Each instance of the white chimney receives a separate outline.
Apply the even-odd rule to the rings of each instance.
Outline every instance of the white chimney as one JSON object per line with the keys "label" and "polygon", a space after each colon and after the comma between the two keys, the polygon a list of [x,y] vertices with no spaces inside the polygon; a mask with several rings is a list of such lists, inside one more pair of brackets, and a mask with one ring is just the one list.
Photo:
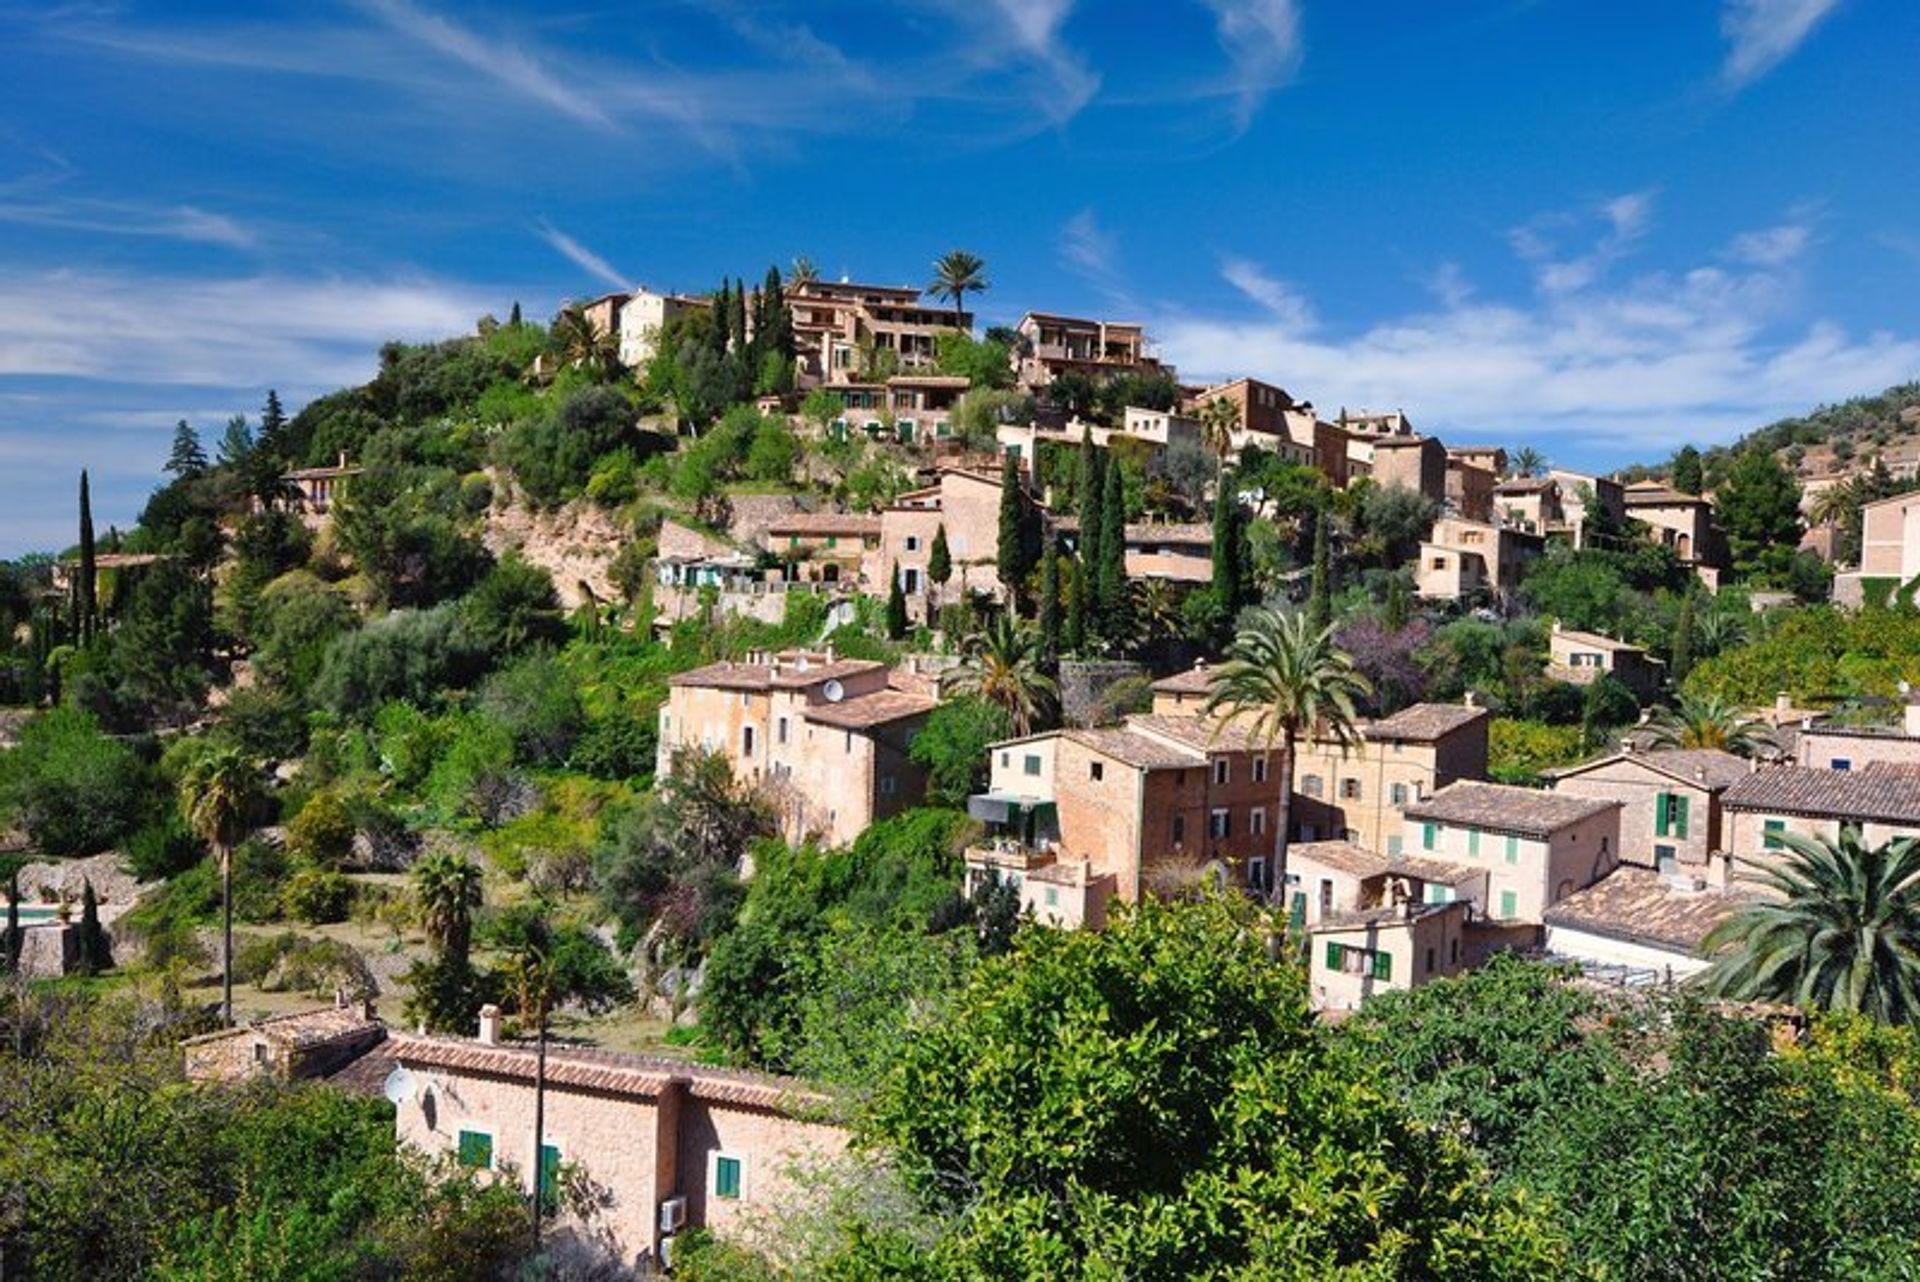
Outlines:
{"label": "white chimney", "polygon": [[1792,708],[1787,692],[1781,691],[1776,694],[1774,705],[1776,712],[1783,713]]}
{"label": "white chimney", "polygon": [[1905,733],[1911,737],[1920,737],[1920,703],[1908,702],[1904,710],[1904,725]]}
{"label": "white chimney", "polygon": [[499,1006],[491,1003],[482,1006],[479,1015],[478,1039],[483,1045],[496,1046],[500,1044],[502,1014]]}

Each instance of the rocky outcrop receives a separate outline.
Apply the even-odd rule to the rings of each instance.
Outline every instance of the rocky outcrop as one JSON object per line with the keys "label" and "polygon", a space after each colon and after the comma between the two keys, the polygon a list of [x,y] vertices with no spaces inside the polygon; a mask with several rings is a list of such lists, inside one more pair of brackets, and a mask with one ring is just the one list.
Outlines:
{"label": "rocky outcrop", "polygon": [[588,589],[603,602],[618,597],[609,577],[609,566],[632,536],[616,515],[584,498],[552,510],[536,510],[519,499],[501,477],[494,476],[496,502],[489,511],[483,536],[484,544],[496,557],[515,550],[528,562],[548,571],[564,608],[571,610],[586,602]]}

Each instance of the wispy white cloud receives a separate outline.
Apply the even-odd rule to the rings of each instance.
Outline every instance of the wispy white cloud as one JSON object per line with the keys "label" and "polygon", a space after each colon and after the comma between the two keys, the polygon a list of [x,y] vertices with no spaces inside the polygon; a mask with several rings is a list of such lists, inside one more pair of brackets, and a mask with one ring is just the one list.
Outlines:
{"label": "wispy white cloud", "polygon": [[1292,78],[1301,63],[1302,53],[1299,10],[1294,0],[1202,0],[1215,15],[1218,38],[1234,68],[1232,86],[1236,126],[1245,129],[1269,94]]}
{"label": "wispy white cloud", "polygon": [[1263,267],[1249,259],[1229,256],[1222,262],[1221,275],[1229,283],[1268,312],[1280,327],[1290,333],[1300,334],[1314,329],[1316,322],[1310,304],[1289,285],[1270,275]]}
{"label": "wispy white cloud", "polygon": [[1055,123],[1062,123],[1078,114],[1093,98],[1100,88],[1100,77],[1062,40],[1062,30],[1075,5],[1075,0],[993,0],[983,7],[977,0],[951,0],[950,9],[974,25],[976,37],[974,57],[989,63],[1002,61],[1010,54],[1030,59],[1047,82],[1037,101]]}
{"label": "wispy white cloud", "polygon": [[553,249],[598,280],[614,289],[630,289],[630,281],[605,259],[547,221],[543,219],[535,224],[536,233]]}
{"label": "wispy white cloud", "polygon": [[189,205],[149,206],[128,202],[87,199],[64,199],[27,202],[0,201],[0,222],[62,230],[122,236],[150,237],[247,249],[259,241],[254,231],[230,217]]}
{"label": "wispy white cloud", "polygon": [[1721,74],[1722,83],[1730,90],[1742,87],[1766,74],[1797,50],[1815,28],[1837,5],[1840,0],[1723,0],[1720,23],[1721,31],[1729,46]]}
{"label": "wispy white cloud", "polygon": [[360,0],[361,8],[397,32],[496,81],[501,86],[574,119],[603,129],[613,129],[614,121],[589,92],[583,91],[549,68],[537,57],[512,41],[489,41],[470,29],[404,0]]}
{"label": "wispy white cloud", "polygon": [[1770,227],[1739,234],[1728,245],[1725,256],[1736,262],[1756,267],[1779,267],[1798,259],[1812,243],[1813,229],[1809,222],[1791,221]]}
{"label": "wispy white cloud", "polygon": [[1533,266],[1537,286],[1546,294],[1566,294],[1589,287],[1614,263],[1629,253],[1651,225],[1653,192],[1647,191],[1618,195],[1601,202],[1595,213],[1604,230],[1583,251],[1569,255],[1560,254],[1557,237],[1568,229],[1579,226],[1580,220],[1565,213],[1545,215],[1509,232],[1509,242],[1519,256]]}
{"label": "wispy white cloud", "polygon": [[[1497,435],[1617,462],[1624,450],[1663,454],[1680,440],[1717,441],[1808,406],[1909,379],[1920,364],[1920,335],[1854,334],[1828,319],[1803,320],[1795,264],[1789,256],[1760,261],[1779,246],[1763,234],[1759,256],[1735,264],[1646,272],[1612,285],[1596,277],[1522,302],[1490,301],[1446,281],[1435,305],[1392,314],[1349,333],[1305,329],[1273,303],[1295,304],[1295,292],[1264,298],[1269,281],[1261,272],[1234,282],[1265,314],[1244,316],[1169,311],[1150,320],[1163,350],[1188,378],[1213,378],[1249,373],[1273,379],[1323,407],[1405,405],[1435,430]],[[1634,210],[1626,208],[1615,226],[1634,226]]]}
{"label": "wispy white cloud", "polygon": [[1059,254],[1065,267],[1090,285],[1112,306],[1131,313],[1137,310],[1137,303],[1127,285],[1121,262],[1121,251],[1118,236],[1102,224],[1094,208],[1087,207],[1075,214],[1062,225],[1058,240]]}

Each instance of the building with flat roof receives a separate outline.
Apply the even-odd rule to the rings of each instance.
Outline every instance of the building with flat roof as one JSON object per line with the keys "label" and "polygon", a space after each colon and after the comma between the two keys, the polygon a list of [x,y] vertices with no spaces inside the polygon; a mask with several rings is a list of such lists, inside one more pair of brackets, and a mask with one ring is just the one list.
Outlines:
{"label": "building with flat roof", "polygon": [[1097,378],[1123,373],[1173,376],[1174,371],[1152,354],[1143,325],[1029,311],[1015,326],[1026,348],[1015,356],[1016,381],[1024,388],[1043,389],[1060,375],[1070,371]]}

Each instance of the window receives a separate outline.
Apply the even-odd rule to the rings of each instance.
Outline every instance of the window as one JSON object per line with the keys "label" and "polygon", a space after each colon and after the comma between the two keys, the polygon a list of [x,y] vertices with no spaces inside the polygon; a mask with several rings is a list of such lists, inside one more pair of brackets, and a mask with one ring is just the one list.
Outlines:
{"label": "window", "polygon": [[1171,840],[1173,845],[1178,846],[1182,845],[1184,841],[1184,816],[1176,814],[1171,819]]}
{"label": "window", "polygon": [[1659,836],[1673,836],[1683,839],[1687,836],[1689,799],[1686,795],[1664,792],[1656,795],[1655,833]]}
{"label": "window", "polygon": [[1026,754],[1023,761],[1023,773],[1030,777],[1036,777],[1041,774],[1042,760],[1040,756],[1035,754]]}
{"label": "window", "polygon": [[785,716],[780,716],[777,721],[777,743],[784,745],[789,742],[789,719]]}
{"label": "window", "polygon": [[1403,853],[1403,837],[1396,834],[1387,837],[1387,853],[1389,857],[1400,857]]}
{"label": "window", "polygon": [[1057,907],[1059,900],[1059,892],[1057,887],[1053,886],[1048,886],[1045,891],[1045,902],[1048,907]]}
{"label": "window", "polygon": [[1776,819],[1768,819],[1763,822],[1763,849],[1778,849],[1783,848],[1784,820]]}
{"label": "window", "polygon": [[1209,823],[1209,833],[1212,838],[1219,839],[1224,839],[1230,836],[1230,812],[1225,808],[1215,808],[1210,812]]}
{"label": "window", "polygon": [[1425,890],[1425,902],[1429,904],[1443,904],[1453,902],[1455,897],[1455,892],[1452,887],[1436,883],[1427,883]]}
{"label": "window", "polygon": [[1249,811],[1249,833],[1254,836],[1261,836],[1266,834],[1266,813],[1264,809],[1256,807]]}
{"label": "window", "polygon": [[1846,771],[1850,770],[1851,764],[1850,759],[1844,758],[1834,758],[1831,763],[1831,769],[1838,771]]}
{"label": "window", "polygon": [[1459,959],[1459,939],[1455,938],[1450,941],[1450,946],[1449,950],[1450,960],[1449,965],[1457,964]]}
{"label": "window", "polygon": [[1436,849],[1436,845],[1438,833],[1438,825],[1432,822],[1427,822],[1422,825],[1422,849],[1429,851]]}
{"label": "window", "polygon": [[1513,865],[1519,863],[1519,837],[1510,834],[1505,837],[1505,859],[1508,864]]}
{"label": "window", "polygon": [[902,571],[903,583],[903,591],[908,594],[918,593],[921,589],[921,573],[919,569],[910,567]]}
{"label": "window", "polygon": [[490,1169],[493,1164],[493,1136],[486,1132],[462,1129],[457,1134],[457,1161],[461,1166],[478,1169]]}
{"label": "window", "polygon": [[1095,782],[1102,781],[1104,777],[1104,763],[1096,761],[1089,763],[1089,776],[1090,780]]}
{"label": "window", "polygon": [[918,552],[920,540],[918,536],[910,535],[904,537],[904,550],[908,552]]}
{"label": "window", "polygon": [[1351,777],[1340,781],[1340,795],[1342,799],[1357,800],[1362,797],[1361,780]]}
{"label": "window", "polygon": [[880,794],[890,796],[896,792],[896,781],[893,775],[883,775],[880,780]]}
{"label": "window", "polygon": [[553,1214],[559,1207],[561,1153],[558,1147],[551,1145],[541,1145],[537,1183],[541,1208],[544,1214]]}
{"label": "window", "polygon": [[1225,757],[1215,759],[1213,768],[1214,778],[1214,784],[1223,785],[1230,782],[1230,761]]}
{"label": "window", "polygon": [[1430,947],[1425,950],[1425,958],[1424,973],[1431,974],[1435,968],[1436,960],[1436,950]]}
{"label": "window", "polygon": [[1323,784],[1321,777],[1316,774],[1308,774],[1303,779],[1301,789],[1303,795],[1316,798],[1322,795]]}
{"label": "window", "polygon": [[1341,971],[1344,958],[1345,948],[1339,943],[1330,941],[1326,946],[1325,955],[1325,964],[1328,970]]}
{"label": "window", "polygon": [[1408,787],[1403,783],[1395,783],[1390,786],[1390,800],[1392,805],[1396,807],[1404,807],[1408,799]]}
{"label": "window", "polygon": [[744,726],[742,730],[742,755],[749,758],[754,755],[755,737],[755,729],[751,726]]}
{"label": "window", "polygon": [[1267,882],[1267,860],[1263,858],[1253,858],[1247,862],[1247,883],[1249,887],[1257,891],[1265,891]]}
{"label": "window", "polygon": [[1481,832],[1477,829],[1468,829],[1468,852],[1469,856],[1477,857],[1480,852],[1480,844]]}
{"label": "window", "polygon": [[1517,893],[1512,890],[1503,890],[1500,895],[1500,916],[1504,919],[1511,919],[1517,915]]}
{"label": "window", "polygon": [[716,1155],[714,1159],[712,1186],[714,1198],[726,1200],[738,1200],[742,1197],[743,1174],[743,1159],[724,1155]]}
{"label": "window", "polygon": [[1383,951],[1375,951],[1372,956],[1372,975],[1374,979],[1385,982],[1392,979],[1392,955]]}
{"label": "window", "polygon": [[1252,763],[1252,778],[1255,783],[1267,782],[1269,765],[1268,759],[1264,756],[1256,756]]}
{"label": "window", "polygon": [[1321,878],[1318,883],[1318,909],[1320,916],[1324,917],[1332,913],[1334,909],[1334,884],[1331,878]]}
{"label": "window", "polygon": [[843,752],[850,754],[853,749],[854,733],[850,730],[844,731]]}

